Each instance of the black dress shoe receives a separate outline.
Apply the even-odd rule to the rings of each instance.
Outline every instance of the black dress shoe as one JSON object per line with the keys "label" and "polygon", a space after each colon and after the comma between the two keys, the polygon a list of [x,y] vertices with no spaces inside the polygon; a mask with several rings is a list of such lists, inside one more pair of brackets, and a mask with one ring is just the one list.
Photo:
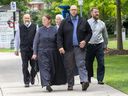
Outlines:
{"label": "black dress shoe", "polygon": [[98,81],[98,84],[103,85],[105,83],[102,81]]}
{"label": "black dress shoe", "polygon": [[33,86],[35,82],[35,78],[31,78],[31,83]]}
{"label": "black dress shoe", "polygon": [[25,84],[25,87],[29,87],[29,84]]}
{"label": "black dress shoe", "polygon": [[89,86],[89,82],[83,82],[82,85],[82,90],[85,91],[86,91]]}
{"label": "black dress shoe", "polygon": [[68,86],[68,89],[66,89],[70,91],[73,90],[73,86]]}
{"label": "black dress shoe", "polygon": [[53,90],[49,84],[47,87],[46,85],[46,90],[49,92],[53,91]]}
{"label": "black dress shoe", "polygon": [[88,77],[88,80],[90,84],[91,82],[91,77]]}

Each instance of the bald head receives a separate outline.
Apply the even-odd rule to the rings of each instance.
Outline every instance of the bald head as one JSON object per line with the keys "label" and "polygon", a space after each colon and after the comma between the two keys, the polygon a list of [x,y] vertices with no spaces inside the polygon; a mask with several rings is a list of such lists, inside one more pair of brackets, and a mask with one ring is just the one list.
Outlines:
{"label": "bald head", "polygon": [[23,21],[25,25],[27,25],[31,22],[31,18],[30,14],[24,14],[23,17]]}
{"label": "bald head", "polygon": [[75,5],[71,5],[70,8],[70,10],[76,9],[77,11],[77,6]]}
{"label": "bald head", "polygon": [[76,16],[77,14],[77,10],[78,10],[76,5],[71,5],[70,9],[70,13],[72,16]]}

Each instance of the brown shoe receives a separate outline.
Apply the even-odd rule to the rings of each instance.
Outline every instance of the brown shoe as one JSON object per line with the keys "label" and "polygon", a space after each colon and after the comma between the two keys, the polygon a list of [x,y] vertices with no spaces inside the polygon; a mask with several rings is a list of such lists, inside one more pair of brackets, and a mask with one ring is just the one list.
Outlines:
{"label": "brown shoe", "polygon": [[89,86],[89,82],[83,82],[82,85],[82,90],[85,91],[86,91]]}
{"label": "brown shoe", "polygon": [[66,89],[70,91],[73,90],[73,86],[68,86],[68,89]]}

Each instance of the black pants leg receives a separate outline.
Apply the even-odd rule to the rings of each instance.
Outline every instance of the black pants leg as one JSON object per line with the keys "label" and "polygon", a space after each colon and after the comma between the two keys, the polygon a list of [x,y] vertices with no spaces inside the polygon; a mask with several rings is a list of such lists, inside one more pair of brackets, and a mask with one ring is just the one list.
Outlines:
{"label": "black pants leg", "polygon": [[75,63],[75,59],[73,51],[69,51],[71,52],[66,52],[64,55],[64,62],[66,70],[67,78],[68,87],[69,86],[73,86],[74,84],[74,73]]}
{"label": "black pants leg", "polygon": [[102,43],[97,46],[96,57],[98,65],[97,68],[97,80],[99,81],[103,81],[104,77],[105,70],[104,61],[104,53],[103,44]]}
{"label": "black pants leg", "polygon": [[22,65],[22,69],[24,82],[25,84],[29,84],[30,80],[30,74],[28,70],[28,62],[29,60],[27,52],[23,51],[21,51]]}
{"label": "black pants leg", "polygon": [[92,45],[88,45],[87,48],[86,58],[85,62],[86,60],[86,65],[88,73],[88,78],[90,82],[90,78],[93,77],[93,64],[95,56],[95,50]]}
{"label": "black pants leg", "polygon": [[[36,74],[36,72],[34,68],[35,66],[35,62],[36,61],[32,60],[31,59],[33,52],[31,51],[21,51],[22,65],[22,69],[24,82],[25,84],[29,84],[30,80],[30,78],[34,78]],[[29,62],[31,66],[31,72],[29,72],[28,68]]]}

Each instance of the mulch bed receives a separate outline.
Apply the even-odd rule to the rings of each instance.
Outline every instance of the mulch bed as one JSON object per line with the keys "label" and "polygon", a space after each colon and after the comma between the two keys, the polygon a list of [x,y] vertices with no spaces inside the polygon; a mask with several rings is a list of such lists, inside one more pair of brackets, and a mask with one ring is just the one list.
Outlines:
{"label": "mulch bed", "polygon": [[128,55],[128,50],[121,50],[113,49],[109,49],[107,53],[105,54],[108,55]]}

